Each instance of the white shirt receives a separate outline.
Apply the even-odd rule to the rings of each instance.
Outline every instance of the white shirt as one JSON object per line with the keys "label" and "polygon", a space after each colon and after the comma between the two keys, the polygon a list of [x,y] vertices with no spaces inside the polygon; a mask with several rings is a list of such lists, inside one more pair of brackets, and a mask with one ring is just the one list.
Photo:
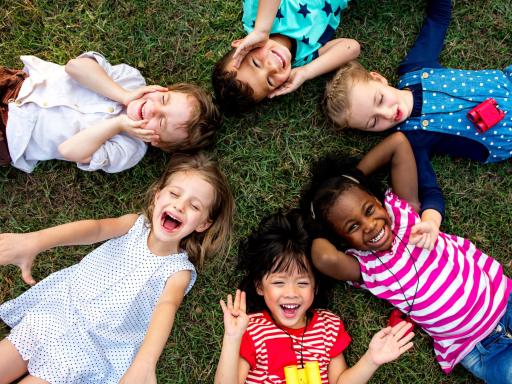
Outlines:
{"label": "white shirt", "polygon": [[[16,100],[9,103],[8,120],[6,130],[9,151],[13,166],[26,172],[31,172],[40,160],[63,159],[58,150],[60,144],[80,131],[102,120],[112,118],[125,112],[125,106],[96,93],[84,87],[70,77],[65,71],[64,66],[42,60],[34,56],[20,56],[25,66],[23,70],[30,75],[24,82]],[[100,169],[110,173],[119,172],[134,166],[141,160],[147,149],[147,145],[141,140],[122,133],[114,136],[105,142],[92,156],[90,164],[76,163],[80,169],[91,171]],[[101,54],[94,52],[87,52],[78,57],[94,58],[98,63],[113,80],[125,89],[132,90],[145,85],[144,79],[138,70],[125,64],[111,65]]]}

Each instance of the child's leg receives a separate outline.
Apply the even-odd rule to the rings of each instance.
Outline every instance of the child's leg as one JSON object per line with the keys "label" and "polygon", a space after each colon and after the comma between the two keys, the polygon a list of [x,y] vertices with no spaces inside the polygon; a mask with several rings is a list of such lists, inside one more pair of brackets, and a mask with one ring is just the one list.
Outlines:
{"label": "child's leg", "polygon": [[11,342],[4,338],[0,343],[0,384],[9,383],[20,377],[27,372],[27,366],[28,362],[23,360],[21,356],[17,350]]}

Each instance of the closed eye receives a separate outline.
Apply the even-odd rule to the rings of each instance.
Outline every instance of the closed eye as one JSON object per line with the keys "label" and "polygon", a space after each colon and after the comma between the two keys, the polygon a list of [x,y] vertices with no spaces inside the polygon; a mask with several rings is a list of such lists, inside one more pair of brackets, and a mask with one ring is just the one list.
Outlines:
{"label": "closed eye", "polygon": [[351,224],[348,228],[348,233],[351,233],[355,231],[356,229],[357,231],[358,225],[354,223],[355,224]]}
{"label": "closed eye", "polygon": [[267,82],[269,86],[273,88],[274,86],[274,85],[271,79],[269,78],[267,78]]}
{"label": "closed eye", "polygon": [[252,58],[253,65],[258,68],[260,68],[259,64],[253,59]]}
{"label": "closed eye", "polygon": [[381,94],[380,97],[378,104],[380,104],[378,105],[382,104],[383,100],[383,94]]}
{"label": "closed eye", "polygon": [[366,210],[366,216],[369,216],[373,214],[375,209],[376,208],[372,205],[370,205]]}

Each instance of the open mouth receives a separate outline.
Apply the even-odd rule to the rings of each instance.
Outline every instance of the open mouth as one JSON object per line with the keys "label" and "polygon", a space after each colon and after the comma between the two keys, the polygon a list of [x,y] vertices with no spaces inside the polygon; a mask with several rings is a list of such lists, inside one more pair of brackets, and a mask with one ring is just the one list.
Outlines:
{"label": "open mouth", "polygon": [[385,228],[384,226],[375,237],[369,240],[370,243],[376,243],[378,242],[384,237],[385,233]]}
{"label": "open mouth", "polygon": [[141,104],[139,108],[138,113],[139,120],[143,120],[144,119],[143,114],[143,109],[147,102],[147,100],[146,100],[142,103]]}
{"label": "open mouth", "polygon": [[175,231],[182,225],[182,221],[176,217],[172,215],[167,212],[163,212],[161,220],[162,222],[162,226],[166,231],[171,232]]}
{"label": "open mouth", "polygon": [[402,113],[398,107],[396,112],[395,119],[393,120],[397,121],[400,121],[402,117]]}
{"label": "open mouth", "polygon": [[286,64],[286,62],[282,56],[277,52],[273,50],[270,52],[277,58],[280,63],[282,68],[284,68]]}
{"label": "open mouth", "polygon": [[296,314],[298,309],[300,308],[300,305],[296,304],[282,304],[280,306],[286,318],[291,318],[295,317]]}

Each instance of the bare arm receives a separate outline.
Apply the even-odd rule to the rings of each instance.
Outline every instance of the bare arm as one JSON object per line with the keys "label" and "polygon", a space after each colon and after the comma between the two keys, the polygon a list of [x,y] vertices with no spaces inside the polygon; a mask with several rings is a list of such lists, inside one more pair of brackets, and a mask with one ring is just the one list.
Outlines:
{"label": "bare arm", "polygon": [[159,358],[164,348],[172,329],[176,313],[182,301],[191,278],[191,271],[180,271],[171,276],[167,281],[163,291],[153,312],[143,343],[131,365],[121,380],[119,384],[127,384],[132,383],[137,384],[152,383],[156,383],[156,366]]}
{"label": "bare arm", "polygon": [[401,322],[392,328],[390,327],[383,329],[374,335],[367,351],[353,367],[348,367],[342,354],[330,360],[328,372],[329,383],[336,384],[350,383],[353,384],[362,384],[367,383],[378,368],[383,364],[395,360],[414,345],[411,341],[414,335],[412,332],[405,334],[412,324]]}
{"label": "bare arm", "polygon": [[96,93],[118,102],[124,105],[128,92],[114,81],[94,59],[83,57],[69,60],[65,67],[66,73],[76,81],[85,87]]}
{"label": "bare arm", "polygon": [[240,347],[243,335],[248,326],[249,318],[246,313],[246,306],[245,293],[237,289],[234,300],[231,295],[228,295],[226,304],[222,299],[220,303],[224,316],[224,326],[225,330],[224,335],[221,353],[215,376],[215,384],[243,384],[248,374],[250,367],[249,363],[244,359],[240,357]]}
{"label": "bare arm", "polygon": [[340,251],[330,242],[326,239],[322,238],[317,238],[313,240],[312,247],[312,257],[315,267],[322,273],[336,279],[346,281],[360,281],[361,278],[359,262],[355,258]]}
{"label": "bare arm", "polygon": [[417,212],[419,209],[419,205],[417,179],[417,170],[414,155],[410,145],[406,137],[400,131],[387,137],[369,151],[359,163],[357,167],[367,176],[371,174],[384,165],[390,162],[391,168],[391,180],[393,191],[401,198],[407,201]]}
{"label": "bare arm", "polygon": [[85,220],[73,222],[57,226],[34,232],[23,234],[16,234],[8,233],[0,234],[0,265],[13,264],[19,266],[22,272],[22,277],[25,282],[29,284],[36,284],[31,275],[31,270],[33,262],[37,254],[57,246],[90,244],[102,241],[125,234],[133,225],[138,216],[134,214],[130,214],[115,218],[111,218],[99,220]]}
{"label": "bare arm", "polygon": [[360,52],[360,44],[355,40],[351,39],[339,38],[329,42],[319,49],[319,57],[307,64],[301,67],[293,68],[287,81],[269,95],[270,98],[283,95],[294,91],[300,87],[305,81],[310,80],[319,76],[337,69],[345,63],[358,57]]}

